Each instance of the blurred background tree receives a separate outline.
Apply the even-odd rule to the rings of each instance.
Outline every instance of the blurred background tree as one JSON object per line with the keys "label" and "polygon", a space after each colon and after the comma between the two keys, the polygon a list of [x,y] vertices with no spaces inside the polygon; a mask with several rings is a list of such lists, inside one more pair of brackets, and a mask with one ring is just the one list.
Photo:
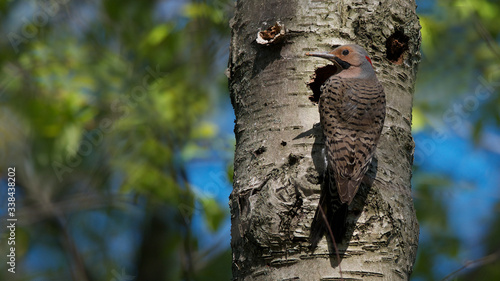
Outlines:
{"label": "blurred background tree", "polygon": [[413,131],[416,144],[414,164],[413,191],[421,232],[417,262],[413,276],[413,280],[496,280],[500,278],[500,265],[499,252],[500,238],[498,221],[500,217],[500,178],[498,174],[500,167],[500,46],[500,27],[497,20],[500,16],[500,1],[490,0],[470,1],[466,0],[458,1],[438,0],[434,1],[417,1],[422,28],[422,56],[414,99],[413,120]]}
{"label": "blurred background tree", "polygon": [[[227,202],[230,188],[233,141],[233,118],[224,73],[228,58],[229,24],[234,2],[228,0],[196,1],[185,0],[143,1],[91,0],[83,1],[46,0],[42,1],[0,1],[0,108],[0,214],[3,225],[7,216],[6,173],[8,167],[16,166],[16,195],[16,275],[7,272],[7,231],[2,227],[0,246],[0,280],[229,280],[231,276],[231,255],[229,251],[229,223]],[[416,144],[413,189],[422,233],[413,280],[440,280],[467,264],[465,269],[450,277],[459,280],[500,280],[499,244],[500,126],[500,24],[500,0],[444,1],[417,1],[422,27],[422,61],[415,95],[413,125]]]}
{"label": "blurred background tree", "polygon": [[[1,92],[0,169],[5,180],[7,167],[15,166],[17,173],[17,263],[15,276],[6,270],[6,255],[2,255],[1,280],[133,280],[206,280],[230,280],[231,261],[227,244],[213,239],[221,230],[227,232],[224,222],[227,217],[227,196],[218,191],[229,186],[227,174],[211,174],[196,166],[200,162],[212,161],[227,167],[231,162],[233,141],[228,132],[219,130],[216,123],[227,104],[227,83],[224,75],[229,39],[228,19],[233,5],[228,1],[59,1],[2,1],[0,46]],[[2,219],[6,216],[6,193],[2,193]],[[203,176],[206,184],[197,186],[192,182]],[[1,243],[1,253],[7,253],[7,243]],[[1,231],[4,239],[9,233]]]}

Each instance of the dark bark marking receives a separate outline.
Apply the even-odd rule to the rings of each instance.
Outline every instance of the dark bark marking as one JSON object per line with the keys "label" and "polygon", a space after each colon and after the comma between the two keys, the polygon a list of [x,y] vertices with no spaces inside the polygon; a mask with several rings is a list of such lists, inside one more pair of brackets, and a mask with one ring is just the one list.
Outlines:
{"label": "dark bark marking", "polygon": [[386,56],[388,60],[397,65],[402,65],[404,57],[404,53],[409,50],[408,41],[409,43],[409,37],[404,34],[403,30],[397,29],[386,41]]}
{"label": "dark bark marking", "polygon": [[258,33],[258,36],[256,41],[258,44],[265,45],[275,44],[281,42],[285,37],[286,30],[285,29],[284,25],[279,22],[276,22],[275,25],[271,26],[265,30]]}
{"label": "dark bark marking", "polygon": [[262,154],[267,151],[267,148],[264,146],[262,146],[260,147],[254,151],[255,156],[258,156]]}
{"label": "dark bark marking", "polygon": [[309,99],[313,102],[318,104],[321,93],[321,86],[332,76],[338,73],[340,70],[338,67],[332,64],[333,65],[327,65],[323,67],[316,69],[312,79],[308,84],[309,88],[313,91],[313,95],[309,96]]}

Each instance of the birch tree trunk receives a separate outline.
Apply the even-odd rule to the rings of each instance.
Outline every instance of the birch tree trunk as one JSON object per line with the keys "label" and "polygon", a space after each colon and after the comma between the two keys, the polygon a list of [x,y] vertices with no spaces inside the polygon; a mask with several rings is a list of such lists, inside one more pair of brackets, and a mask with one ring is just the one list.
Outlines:
{"label": "birch tree trunk", "polygon": [[[236,142],[234,186],[230,199],[232,226],[233,280],[340,280],[338,261],[329,239],[323,238],[314,252],[310,252],[308,239],[310,227],[319,198],[325,163],[321,150],[324,146],[317,105],[307,98],[314,93],[308,85],[316,69],[327,64],[326,60],[311,59],[303,54],[310,51],[331,51],[335,45],[358,43],[369,52],[379,79],[384,86],[387,100],[387,113],[381,138],[369,176],[374,180],[371,187],[362,186],[349,210],[347,236],[339,246],[343,280],[408,280],[416,257],[419,230],[412,200],[410,183],[414,144],[411,135],[411,117],[412,97],[419,58],[420,26],[415,12],[416,6],[414,0],[370,1],[365,0],[323,1],[239,0],[231,23],[232,35],[229,65],[230,92],[236,116]],[[318,71],[316,82],[326,79]]]}

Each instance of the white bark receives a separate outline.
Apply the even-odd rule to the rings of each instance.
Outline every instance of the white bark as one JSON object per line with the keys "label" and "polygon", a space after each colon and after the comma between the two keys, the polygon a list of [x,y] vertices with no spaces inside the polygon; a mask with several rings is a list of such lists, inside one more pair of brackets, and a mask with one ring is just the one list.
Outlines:
{"label": "white bark", "polygon": [[[230,65],[230,91],[236,115],[236,142],[234,189],[230,199],[232,222],[233,274],[234,280],[341,280],[334,250],[324,237],[314,253],[309,252],[308,232],[319,198],[322,176],[325,166],[320,150],[324,147],[317,106],[307,98],[314,93],[306,86],[317,67],[324,66],[327,62],[304,56],[307,51],[330,51],[333,45],[355,43],[364,47],[370,54],[379,79],[384,86],[387,100],[387,113],[381,139],[376,154],[377,163],[368,174],[375,179],[372,188],[362,187],[350,208],[348,220],[354,227],[348,230],[348,243],[339,245],[344,280],[408,280],[415,260],[418,238],[418,226],[411,196],[410,183],[414,146],[410,131],[412,97],[419,55],[420,36],[415,1],[321,1],[239,0],[233,20]],[[285,39],[269,45],[261,45],[256,42],[257,32],[273,25],[278,21],[286,27]],[[401,55],[391,53],[392,47],[386,43],[395,38],[409,48]]]}

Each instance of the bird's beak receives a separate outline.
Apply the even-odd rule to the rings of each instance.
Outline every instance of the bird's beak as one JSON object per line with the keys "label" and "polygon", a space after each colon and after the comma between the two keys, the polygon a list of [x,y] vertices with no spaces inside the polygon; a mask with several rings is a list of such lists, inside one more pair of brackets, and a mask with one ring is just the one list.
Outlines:
{"label": "bird's beak", "polygon": [[322,58],[327,59],[333,63],[339,70],[341,70],[343,69],[342,65],[336,60],[340,60],[339,59],[336,55],[329,53],[310,52],[309,52],[304,55],[309,56],[319,57]]}
{"label": "bird's beak", "polygon": [[309,56],[313,56],[323,58],[330,60],[334,60],[336,56],[332,54],[328,53],[311,52],[309,52],[304,55]]}

